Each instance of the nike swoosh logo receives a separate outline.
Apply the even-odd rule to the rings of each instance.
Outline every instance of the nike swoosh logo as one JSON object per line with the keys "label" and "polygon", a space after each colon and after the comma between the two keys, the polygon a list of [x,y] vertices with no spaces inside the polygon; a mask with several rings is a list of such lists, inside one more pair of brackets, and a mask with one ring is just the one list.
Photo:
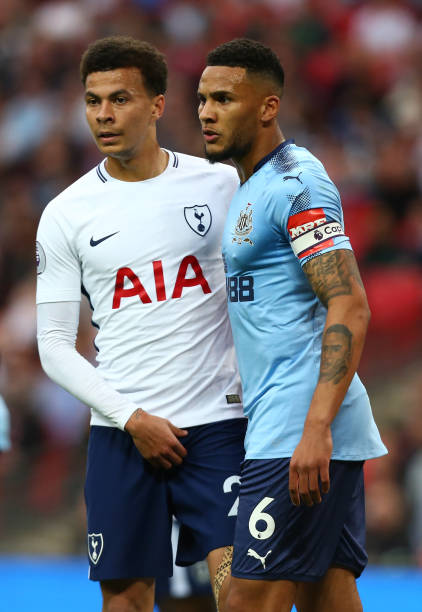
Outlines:
{"label": "nike swoosh logo", "polygon": [[93,237],[91,237],[90,242],[90,246],[93,247],[94,247],[111,237],[120,232],[118,231],[111,234],[101,238],[95,241]]}

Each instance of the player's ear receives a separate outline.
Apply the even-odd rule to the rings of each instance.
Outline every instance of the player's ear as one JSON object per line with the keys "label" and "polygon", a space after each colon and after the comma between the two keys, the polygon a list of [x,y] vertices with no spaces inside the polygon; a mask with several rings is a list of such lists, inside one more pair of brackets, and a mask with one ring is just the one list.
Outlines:
{"label": "player's ear", "polygon": [[280,104],[280,98],[274,94],[269,96],[265,97],[261,106],[261,120],[263,123],[267,123],[275,119],[278,115]]}
{"label": "player's ear", "polygon": [[164,95],[160,94],[159,94],[152,99],[152,117],[158,120],[163,114],[165,106],[165,99]]}

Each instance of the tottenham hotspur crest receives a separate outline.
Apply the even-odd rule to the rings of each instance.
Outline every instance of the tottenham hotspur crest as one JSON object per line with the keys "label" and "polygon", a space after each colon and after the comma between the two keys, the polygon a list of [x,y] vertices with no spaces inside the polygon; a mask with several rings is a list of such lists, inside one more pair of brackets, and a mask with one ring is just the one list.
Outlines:
{"label": "tottenham hotspur crest", "polygon": [[97,564],[103,551],[103,536],[101,533],[97,534],[93,533],[88,535],[88,554],[90,559],[95,566]]}
{"label": "tottenham hotspur crest", "polygon": [[191,207],[184,207],[184,213],[185,219],[191,229],[197,234],[201,236],[205,236],[209,230],[212,223],[212,219],[211,212],[208,205],[196,205]]}
{"label": "tottenham hotspur crest", "polygon": [[245,209],[240,211],[240,213],[234,230],[232,242],[239,244],[243,242],[253,245],[253,241],[249,238],[249,234],[253,231],[252,208],[252,204],[248,203]]}

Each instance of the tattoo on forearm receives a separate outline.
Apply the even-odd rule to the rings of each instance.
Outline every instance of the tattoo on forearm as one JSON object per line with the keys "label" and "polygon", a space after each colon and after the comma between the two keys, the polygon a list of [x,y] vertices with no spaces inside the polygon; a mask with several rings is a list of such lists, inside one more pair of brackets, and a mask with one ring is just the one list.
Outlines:
{"label": "tattoo on forearm", "polygon": [[316,257],[308,262],[304,267],[304,271],[315,293],[321,302],[327,307],[330,299],[336,296],[345,295],[351,295],[352,291],[352,279],[355,279],[362,287],[362,282],[353,253],[349,250],[342,249],[332,251]]}
{"label": "tattoo on forearm", "polygon": [[339,383],[347,373],[349,369],[351,357],[353,336],[350,330],[344,324],[334,324],[327,328],[323,334],[320,373],[319,381],[324,382],[332,381],[335,385]]}

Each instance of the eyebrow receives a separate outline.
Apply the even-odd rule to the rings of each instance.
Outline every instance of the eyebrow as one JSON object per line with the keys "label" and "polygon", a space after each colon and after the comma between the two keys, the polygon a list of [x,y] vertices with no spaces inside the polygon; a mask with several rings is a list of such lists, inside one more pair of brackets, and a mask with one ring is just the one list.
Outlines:
{"label": "eyebrow", "polygon": [[[115,97],[119,95],[124,94],[130,95],[129,91],[123,88],[112,92],[105,97],[109,97],[107,98]],[[85,98],[89,97],[98,98],[102,98],[99,95],[89,90],[88,89],[85,93]]]}
{"label": "eyebrow", "polygon": [[[208,94],[210,97],[214,97],[222,95],[234,95],[233,91],[229,90],[226,90],[222,89],[224,90],[219,90],[213,91]],[[198,90],[197,93],[198,96],[203,96],[205,95],[202,91]]]}

